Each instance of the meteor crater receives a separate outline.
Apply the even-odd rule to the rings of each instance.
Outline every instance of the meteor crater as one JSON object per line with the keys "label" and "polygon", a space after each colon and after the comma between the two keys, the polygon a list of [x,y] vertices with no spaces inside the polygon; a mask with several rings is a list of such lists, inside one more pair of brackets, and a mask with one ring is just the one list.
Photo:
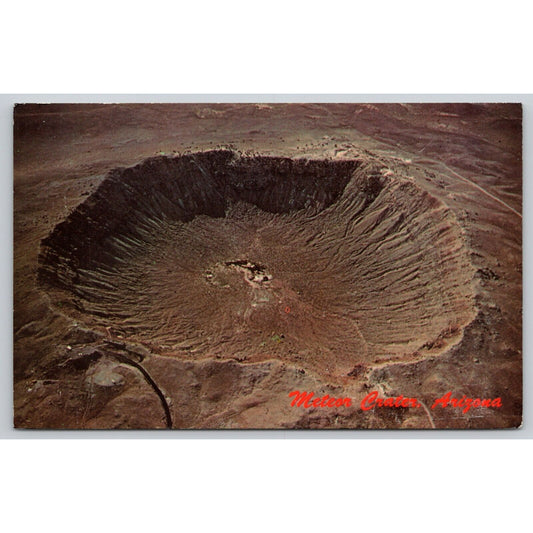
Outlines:
{"label": "meteor crater", "polygon": [[474,318],[473,271],[463,240],[462,228],[446,205],[408,179],[390,173],[377,159],[327,160],[264,156],[245,156],[225,149],[168,157],[149,158],[136,166],[112,170],[97,189],[42,241],[39,262],[39,279],[55,305],[90,327],[132,343],[145,344],[161,354],[182,359],[220,358],[249,362],[277,359],[334,380],[356,375],[352,369],[402,362],[411,362],[437,355],[461,339],[463,328]]}

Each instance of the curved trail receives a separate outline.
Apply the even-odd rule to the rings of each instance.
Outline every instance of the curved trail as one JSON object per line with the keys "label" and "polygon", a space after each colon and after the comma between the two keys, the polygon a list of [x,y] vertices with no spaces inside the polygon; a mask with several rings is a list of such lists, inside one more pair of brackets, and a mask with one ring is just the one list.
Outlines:
{"label": "curved trail", "polygon": [[165,422],[168,429],[172,429],[173,425],[171,413],[167,400],[165,396],[157,384],[148,372],[143,366],[124,355],[116,353],[112,353],[108,352],[108,354],[125,364],[135,368],[140,372],[150,387],[154,390],[160,401],[165,414]]}

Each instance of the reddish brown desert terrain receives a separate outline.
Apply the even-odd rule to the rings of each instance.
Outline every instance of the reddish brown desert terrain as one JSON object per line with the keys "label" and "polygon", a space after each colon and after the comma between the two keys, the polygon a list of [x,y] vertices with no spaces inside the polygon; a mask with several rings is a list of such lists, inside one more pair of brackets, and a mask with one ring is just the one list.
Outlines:
{"label": "reddish brown desert terrain", "polygon": [[[102,429],[299,428],[515,428],[522,421],[522,112],[519,104],[198,104],[24,105],[14,108],[14,419],[16,428]],[[311,393],[324,401],[292,406],[293,391]],[[434,404],[448,393],[462,404]],[[370,395],[395,402],[368,404]]]}

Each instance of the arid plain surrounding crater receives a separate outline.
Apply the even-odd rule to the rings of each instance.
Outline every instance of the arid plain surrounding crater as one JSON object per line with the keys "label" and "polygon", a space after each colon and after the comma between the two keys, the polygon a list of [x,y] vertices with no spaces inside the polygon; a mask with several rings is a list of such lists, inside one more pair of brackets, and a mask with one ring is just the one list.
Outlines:
{"label": "arid plain surrounding crater", "polygon": [[[15,427],[24,428],[509,428],[520,425],[522,404],[521,107],[516,104],[170,104],[67,105],[18,105],[15,110],[14,177],[15,181],[14,348]],[[307,408],[291,406],[289,392],[296,390],[353,398],[352,406]],[[501,398],[501,407],[430,409],[435,399],[450,391],[458,398]],[[422,407],[360,409],[360,401],[372,390],[384,397],[416,397]]]}

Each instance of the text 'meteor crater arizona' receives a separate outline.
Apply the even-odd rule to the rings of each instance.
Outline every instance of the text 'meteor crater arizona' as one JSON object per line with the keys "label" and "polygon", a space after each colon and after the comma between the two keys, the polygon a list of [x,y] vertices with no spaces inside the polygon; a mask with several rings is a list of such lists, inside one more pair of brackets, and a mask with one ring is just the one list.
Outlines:
{"label": "text 'meteor crater arizona'", "polygon": [[296,364],[332,379],[345,377],[357,364],[366,366],[415,361],[440,353],[461,339],[463,328],[474,318],[473,271],[456,218],[446,205],[408,179],[391,174],[375,160],[325,160],[243,155],[220,149],[172,157],[153,157],[135,166],[113,170],[94,193],[53,230],[41,245],[39,279],[58,306],[87,324],[135,343],[148,343],[164,355],[187,359],[216,358],[253,362],[274,359]]}

